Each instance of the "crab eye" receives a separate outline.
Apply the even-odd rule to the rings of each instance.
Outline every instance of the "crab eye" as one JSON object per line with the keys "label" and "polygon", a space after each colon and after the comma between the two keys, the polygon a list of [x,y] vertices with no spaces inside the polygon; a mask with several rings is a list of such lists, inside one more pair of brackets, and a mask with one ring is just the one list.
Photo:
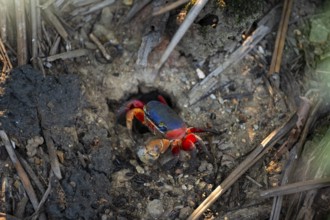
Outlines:
{"label": "crab eye", "polygon": [[160,122],[157,127],[158,127],[159,130],[163,132],[166,132],[167,131],[167,127],[164,122]]}

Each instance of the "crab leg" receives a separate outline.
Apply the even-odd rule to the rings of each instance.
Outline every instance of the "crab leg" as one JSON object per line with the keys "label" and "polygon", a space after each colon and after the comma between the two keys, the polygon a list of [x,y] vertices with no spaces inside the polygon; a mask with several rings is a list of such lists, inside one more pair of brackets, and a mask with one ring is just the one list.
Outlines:
{"label": "crab leg", "polygon": [[182,149],[186,151],[191,151],[195,149],[196,149],[195,143],[197,142],[202,148],[205,153],[211,158],[209,152],[206,147],[206,146],[203,141],[199,136],[192,133],[190,133],[185,136],[182,141]]}
{"label": "crab leg", "polygon": [[132,138],[132,131],[133,123],[133,119],[136,118],[143,124],[145,125],[145,115],[143,109],[137,108],[136,108],[129,110],[126,114],[126,125],[128,129],[129,133],[129,134]]}

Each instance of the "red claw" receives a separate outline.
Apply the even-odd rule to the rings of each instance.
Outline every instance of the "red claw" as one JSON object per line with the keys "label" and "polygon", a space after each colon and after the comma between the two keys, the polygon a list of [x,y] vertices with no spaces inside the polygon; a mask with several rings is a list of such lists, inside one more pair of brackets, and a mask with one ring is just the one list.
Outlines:
{"label": "red claw", "polygon": [[168,104],[164,97],[160,95],[157,96],[159,97],[157,97],[160,102],[164,104],[168,105]]}
{"label": "red claw", "polygon": [[195,135],[191,133],[192,134],[189,134],[185,136],[183,141],[182,142],[182,149],[186,151],[190,151],[194,149],[195,148],[195,144],[198,140],[196,136],[197,135]]}

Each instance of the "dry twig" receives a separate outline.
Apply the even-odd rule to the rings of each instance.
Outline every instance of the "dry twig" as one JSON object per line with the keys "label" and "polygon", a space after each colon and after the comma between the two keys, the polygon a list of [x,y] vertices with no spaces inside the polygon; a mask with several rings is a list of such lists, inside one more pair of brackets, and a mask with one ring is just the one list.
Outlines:
{"label": "dry twig", "polygon": [[274,131],[266,138],[263,141],[253,152],[249,154],[243,162],[234,170],[229,175],[205,200],[201,203],[197,209],[195,209],[188,219],[192,220],[193,219],[198,219],[206,209],[212,205],[223,193],[227,190],[254,164],[267,153],[269,149],[273,146],[281,139],[291,131],[294,127],[300,126],[301,120],[298,120],[300,115],[306,110],[306,106],[302,105],[298,110],[296,114],[294,114],[286,124],[279,129]]}
{"label": "dry twig", "polygon": [[[139,48],[137,57],[136,64],[143,67],[147,67],[148,65],[148,58],[152,50],[162,41],[164,33],[166,28],[166,24],[168,20],[169,16],[169,12],[160,16],[154,17],[150,17],[146,25],[148,28],[144,32],[140,48]],[[154,0],[151,5],[153,11],[156,11],[163,7],[166,3],[166,1],[162,0]]]}
{"label": "dry twig", "polygon": [[66,43],[68,40],[68,34],[67,32],[60,21],[53,13],[49,8],[45,8],[43,11],[43,14],[47,19],[53,26],[59,34],[64,40]]}
{"label": "dry twig", "polygon": [[267,14],[263,19],[258,22],[258,27],[252,34],[237,50],[232,53],[228,59],[213,71],[205,78],[200,82],[194,86],[188,95],[189,104],[191,105],[197,102],[215,90],[219,85],[219,79],[216,77],[219,75],[229,68],[229,67],[243,59],[251,50],[253,48],[270,32],[277,22],[277,16],[278,7],[276,7]]}
{"label": "dry twig", "polygon": [[[302,149],[311,126],[317,118],[317,113],[320,107],[322,102],[322,98],[317,101],[310,114],[306,123],[300,139],[296,145],[294,149],[295,151],[293,155],[291,151],[290,153],[290,163],[287,167],[283,176],[282,185],[286,184],[288,181],[289,177],[292,177],[297,170],[297,167],[300,162]],[[276,220],[279,219],[280,214],[281,210],[281,207],[276,208],[278,209],[272,211],[272,213],[274,217],[272,219]],[[293,197],[292,201],[296,201],[301,199],[301,194],[295,194]],[[289,206],[291,206],[289,209],[286,217],[290,218],[292,209],[290,208],[294,207],[294,202]],[[307,195],[313,194],[315,191],[312,187]],[[274,197],[276,198],[280,201],[282,200],[283,196],[279,195],[281,196]],[[303,179],[305,175],[306,174],[302,174],[300,179]],[[308,170],[308,166],[306,163],[306,166],[304,170]],[[294,213],[298,210],[294,209]],[[319,178],[321,177],[317,177],[315,178]]]}
{"label": "dry twig", "polygon": [[14,165],[22,183],[31,202],[34,209],[37,210],[37,209],[39,202],[32,186],[27,174],[26,173],[17,157],[10,141],[5,131],[1,130],[0,131],[0,136],[3,142],[11,160]]}
{"label": "dry twig", "polygon": [[47,148],[50,160],[52,171],[58,179],[62,179],[61,171],[60,168],[58,158],[56,153],[56,149],[53,141],[47,129],[43,127],[43,134]]}
{"label": "dry twig", "polygon": [[268,77],[275,73],[279,73],[281,65],[282,56],[285,40],[288,27],[288,24],[291,13],[292,8],[293,0],[284,0],[284,4],[282,12],[282,15],[278,30],[273,53],[271,65],[268,73]]}
{"label": "dry twig", "polygon": [[167,47],[158,63],[156,65],[151,77],[155,80],[161,67],[162,67],[176,46],[182,38],[195,19],[208,1],[209,0],[197,0],[194,5],[190,10],[184,21],[176,32],[171,41]]}
{"label": "dry twig", "polygon": [[[301,99],[302,103],[300,107],[300,111],[297,113],[298,117],[297,124],[296,128],[291,131],[288,138],[281,146],[277,151],[275,155],[276,160],[277,159],[281,157],[284,153],[285,152],[289,151],[297,141],[303,131],[305,124],[308,118],[308,115],[310,111],[311,106],[311,102],[306,98],[305,97],[301,97]],[[305,140],[304,138],[303,143]]]}
{"label": "dry twig", "polygon": [[94,12],[110,5],[114,3],[116,1],[114,0],[105,0],[101,2],[100,3],[96,4],[88,10],[87,11],[82,13],[82,15],[86,15]]}
{"label": "dry twig", "polygon": [[49,52],[49,56],[51,56],[56,55],[59,48],[60,43],[61,39],[61,38],[57,33],[54,41],[51,47]]}
{"label": "dry twig", "polygon": [[0,6],[1,4],[0,11],[0,39],[1,41],[1,37],[3,41],[6,42],[7,36],[7,26],[6,21],[7,23],[6,15],[7,7],[6,0],[0,0]]}
{"label": "dry twig", "polygon": [[50,170],[49,179],[47,190],[44,193],[42,198],[38,206],[37,210],[35,210],[35,211],[31,217],[39,215],[40,211],[41,213],[42,208],[46,201],[48,197],[51,192],[52,187],[51,182],[52,184],[52,178],[54,177],[54,173],[51,171]]}
{"label": "dry twig", "polygon": [[15,6],[16,22],[17,32],[16,30],[17,36],[17,55],[18,65],[22,65],[26,64],[28,59],[27,56],[27,43],[26,30],[25,11],[25,6],[24,2],[26,1],[15,0]]}
{"label": "dry twig", "polygon": [[266,198],[276,196],[291,194],[310,190],[315,189],[317,189],[330,186],[330,177],[328,178],[324,178],[320,179],[310,180],[294,183],[274,188],[267,190],[261,191],[260,194],[261,196]]}
{"label": "dry twig", "polygon": [[106,51],[106,49],[99,40],[93,33],[90,33],[89,35],[90,39],[94,42],[101,52],[104,58],[108,61],[112,60],[111,59],[111,55]]}
{"label": "dry twig", "polygon": [[78,49],[76,50],[70,51],[46,57],[45,60],[49,62],[51,62],[60,59],[64,60],[67,59],[74,58],[87,55],[91,52],[87,49]]}
{"label": "dry twig", "polygon": [[3,64],[3,67],[0,74],[1,74],[0,76],[3,77],[11,71],[12,67],[12,65],[6,51],[6,49],[3,43],[2,42],[1,37],[0,39],[0,60]]}
{"label": "dry twig", "polygon": [[128,13],[126,17],[124,22],[128,22],[129,21],[142,9],[148,4],[149,4],[151,0],[139,0],[141,1],[136,1],[132,8],[131,9]]}
{"label": "dry twig", "polygon": [[31,27],[32,37],[31,41],[32,45],[32,54],[31,60],[32,58],[32,63],[34,67],[35,68],[39,67],[38,64],[37,58],[39,54],[39,50],[38,48],[40,37],[41,36],[37,34],[40,33],[41,26],[40,25],[40,8],[36,6],[40,5],[39,4],[39,0],[32,0],[30,1],[31,21]]}
{"label": "dry twig", "polygon": [[24,158],[20,156],[21,155],[17,153],[17,156],[22,165],[31,178],[34,183],[42,194],[46,193],[45,192],[45,189],[41,182],[39,180],[37,176],[31,167]]}
{"label": "dry twig", "polygon": [[183,4],[187,3],[188,2],[190,1],[188,0],[180,0],[176,1],[166,6],[155,12],[153,12],[152,16],[157,16],[167,12],[176,8]]}

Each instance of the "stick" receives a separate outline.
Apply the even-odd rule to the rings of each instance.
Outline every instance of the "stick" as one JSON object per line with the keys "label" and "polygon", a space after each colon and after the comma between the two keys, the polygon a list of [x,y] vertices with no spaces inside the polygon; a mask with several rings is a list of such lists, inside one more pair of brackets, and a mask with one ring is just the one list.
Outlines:
{"label": "stick", "polygon": [[104,0],[104,1],[97,4],[96,4],[87,11],[83,13],[82,14],[82,15],[86,15],[94,12],[110,5],[114,3],[116,1],[114,0]]}
{"label": "stick", "polygon": [[292,8],[293,0],[284,0],[283,10],[282,11],[282,15],[278,30],[274,48],[271,65],[268,73],[267,76],[268,77],[275,73],[279,73],[280,70],[282,57],[285,40],[288,27],[288,24],[291,13]]}
{"label": "stick", "polygon": [[17,153],[17,156],[22,165],[31,178],[34,183],[42,194],[46,193],[45,192],[45,189],[41,182],[39,180],[37,176],[31,167],[24,158]]}
{"label": "stick", "polygon": [[51,192],[52,187],[51,182],[52,184],[52,179],[54,175],[54,174],[51,169],[50,171],[49,180],[47,190],[45,191],[41,200],[36,211],[29,217],[32,217],[37,216],[40,212],[48,197]]}
{"label": "stick", "polygon": [[295,113],[285,125],[278,129],[277,129],[267,136],[257,148],[249,154],[243,162],[234,170],[229,175],[206,199],[199,205],[197,209],[195,209],[188,219],[190,220],[194,219],[198,219],[207,208],[208,208],[233,184],[256,162],[267,153],[270,148],[278,141],[282,138],[295,126],[297,117]]}
{"label": "stick", "polygon": [[61,37],[66,41],[68,41],[68,34],[64,27],[63,26],[60,21],[53,13],[49,8],[45,8],[43,11],[43,14],[47,19],[54,27]]}
{"label": "stick", "polygon": [[6,14],[7,10],[7,7],[6,0],[0,0],[0,6],[1,4],[0,11],[0,39],[1,41],[1,37],[4,42],[6,42],[7,36],[7,27],[6,23],[7,21],[6,17],[7,13]]}
{"label": "stick", "polygon": [[162,67],[176,46],[182,38],[195,19],[208,1],[209,0],[197,0],[194,5],[190,10],[184,21],[176,32],[171,41],[167,47],[158,63],[156,65],[151,77],[155,80],[161,67]]}
{"label": "stick", "polygon": [[235,51],[234,51],[226,61],[219,66],[200,82],[194,86],[188,95],[189,105],[191,105],[197,102],[207,95],[215,90],[219,84],[219,79],[216,77],[219,75],[229,68],[229,67],[243,59],[251,50],[253,48],[270,32],[277,22],[276,15],[279,7],[276,7],[270,11],[263,19],[258,22],[258,28],[253,32],[251,36],[247,38],[243,44]]}
{"label": "stick", "polygon": [[101,52],[104,58],[108,61],[112,60],[111,59],[111,55],[106,51],[106,49],[99,40],[93,33],[90,33],[89,38],[90,36],[90,39],[94,42]]}
{"label": "stick", "polygon": [[152,0],[142,0],[135,2],[135,3],[128,13],[124,21],[125,23],[129,21],[143,8]]}
{"label": "stick", "polygon": [[3,60],[2,61],[4,65],[3,69],[3,73],[1,73],[1,75],[4,74],[8,74],[11,70],[12,69],[12,65],[9,58],[4,45],[2,42],[1,37],[0,39],[0,56]]}
{"label": "stick", "polygon": [[58,158],[56,153],[56,149],[53,141],[47,129],[43,127],[43,136],[44,136],[47,147],[48,152],[51,165],[52,171],[58,179],[62,179],[61,171],[60,170]]}
{"label": "stick", "polygon": [[5,131],[1,130],[0,131],[0,136],[5,145],[5,147],[8,153],[10,158],[14,165],[27,194],[28,195],[34,209],[37,210],[39,202],[37,198],[33,188],[29,179],[20,162],[17,157],[10,141]]}
{"label": "stick", "polygon": [[304,102],[306,98],[302,98],[303,103],[295,114],[280,128],[274,131],[264,139],[260,145],[246,157],[244,161],[233,171],[229,175],[211,194],[207,197],[191,215],[188,219],[193,220],[191,219],[196,219],[209,207],[233,184],[253,165],[267,153],[270,148],[274,145],[287,134],[295,127],[300,126],[300,121],[298,121],[299,116],[306,110],[306,105],[310,104],[308,102]]}
{"label": "stick", "polygon": [[55,36],[55,39],[49,51],[49,55],[52,56],[58,53],[56,52],[58,51],[61,39],[61,38],[57,33],[56,35],[58,36]]}
{"label": "stick", "polygon": [[83,56],[87,55],[91,52],[87,49],[78,49],[76,50],[70,51],[46,57],[45,60],[49,62],[51,62],[60,59],[64,60],[67,59]]}
{"label": "stick", "polygon": [[260,196],[266,198],[277,196],[281,196],[284,195],[297,193],[314,189],[317,189],[330,186],[330,177],[326,178],[324,178],[320,179],[310,180],[299,182],[277,187],[267,190],[262,191],[260,192]]}
{"label": "stick", "polygon": [[19,0],[15,0],[15,11],[16,15],[17,35],[17,55],[18,65],[23,65],[27,63],[27,51],[26,32],[25,13],[25,6],[24,1]]}
{"label": "stick", "polygon": [[186,3],[190,1],[188,0],[179,0],[177,1],[172,3],[166,6],[155,12],[153,12],[152,16],[155,16],[160,15],[167,12],[180,6],[181,5]]}
{"label": "stick", "polygon": [[31,57],[34,68],[37,68],[37,62],[36,58],[38,55],[38,40],[39,42],[38,34],[38,30],[37,32],[38,26],[38,15],[37,10],[39,10],[40,9],[36,6],[40,3],[39,2],[38,0],[32,0],[30,1],[31,21],[31,25],[32,37],[31,41],[32,45],[32,57]]}

